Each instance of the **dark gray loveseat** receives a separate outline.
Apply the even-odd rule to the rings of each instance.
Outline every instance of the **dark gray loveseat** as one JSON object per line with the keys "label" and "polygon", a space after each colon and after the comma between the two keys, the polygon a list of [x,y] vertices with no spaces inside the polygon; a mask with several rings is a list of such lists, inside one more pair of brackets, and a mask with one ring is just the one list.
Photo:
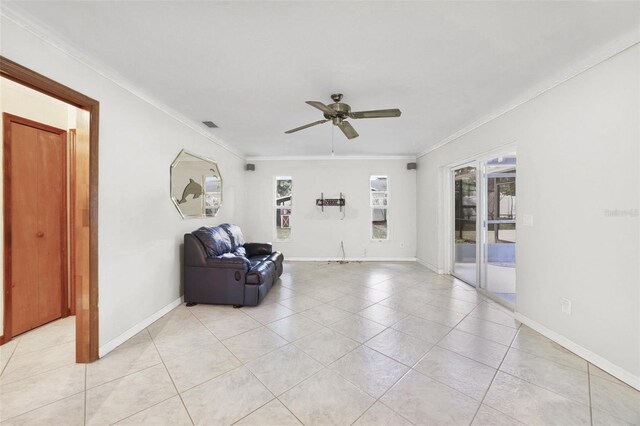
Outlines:
{"label": "dark gray loveseat", "polygon": [[202,227],[191,233],[184,235],[184,298],[186,303],[225,304],[254,306],[259,304],[283,271],[283,254],[273,251],[270,243],[245,243],[240,229],[237,225],[224,224],[214,227]]}

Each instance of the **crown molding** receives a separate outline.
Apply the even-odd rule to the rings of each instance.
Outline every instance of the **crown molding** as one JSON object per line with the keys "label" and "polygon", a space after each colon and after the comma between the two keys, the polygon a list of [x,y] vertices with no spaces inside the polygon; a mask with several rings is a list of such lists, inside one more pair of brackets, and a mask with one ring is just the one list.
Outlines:
{"label": "crown molding", "polygon": [[335,156],[330,156],[325,155],[321,156],[246,156],[246,162],[256,161],[327,161],[348,160],[357,161],[396,160],[416,161],[416,155],[355,155],[351,156],[347,155]]}
{"label": "crown molding", "polygon": [[85,54],[52,30],[43,26],[40,22],[35,21],[19,10],[10,3],[5,3],[0,10],[0,16],[5,18],[37,37],[44,42],[51,46],[115,84],[199,134],[240,159],[245,160],[245,154],[229,145],[223,140],[201,128],[202,123],[187,117],[147,93],[121,74],[102,62]]}
{"label": "crown molding", "polygon": [[4,3],[0,11],[0,15],[28,31],[48,44],[109,80],[201,135],[215,143],[235,156],[246,161],[291,161],[324,160],[415,160],[436,150],[528,102],[620,53],[640,43],[640,35],[633,31],[613,41],[578,63],[568,72],[556,76],[540,84],[525,93],[514,101],[471,123],[432,146],[414,155],[382,156],[368,155],[354,156],[248,156],[201,128],[201,123],[185,116],[142,90],[135,84],[105,64],[84,54],[58,35],[52,30],[33,20],[11,3]]}
{"label": "crown molding", "polygon": [[540,96],[550,90],[572,79],[611,58],[627,50],[640,43],[640,34],[633,31],[613,41],[597,51],[584,60],[579,62],[572,67],[571,71],[560,76],[558,75],[538,85],[533,89],[526,92],[511,103],[499,109],[468,125],[439,142],[435,145],[424,150],[415,156],[419,158],[432,152],[507,113],[528,102]]}

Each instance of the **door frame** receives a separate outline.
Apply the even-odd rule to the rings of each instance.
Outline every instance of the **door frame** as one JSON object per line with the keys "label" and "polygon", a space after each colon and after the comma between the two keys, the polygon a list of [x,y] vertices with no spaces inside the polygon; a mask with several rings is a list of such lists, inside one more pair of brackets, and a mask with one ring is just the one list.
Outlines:
{"label": "door frame", "polygon": [[449,168],[449,191],[455,191],[455,171],[462,168],[473,167],[476,171],[476,249],[476,283],[469,283],[454,274],[455,270],[455,244],[452,238],[455,231],[455,198],[453,192],[449,194],[450,210],[449,222],[450,226],[447,235],[449,242],[449,256],[450,274],[460,280],[475,288],[479,288],[480,284],[478,270],[477,266],[480,260],[479,238],[480,208],[480,200],[478,172],[480,165],[477,159],[469,162],[459,164]]}
{"label": "door frame", "polygon": [[[80,281],[76,289],[76,362],[81,363],[93,362],[99,358],[98,297],[98,195],[99,135],[99,102],[85,95],[44,76],[0,55],[0,76],[11,80],[72,105],[89,113],[89,125],[87,138],[89,147],[89,187],[87,203],[89,207],[87,214],[82,217],[74,217],[74,221],[88,222],[88,248],[87,259],[88,279]],[[75,256],[71,256],[72,263],[75,263]],[[71,223],[71,227],[75,229],[75,223]]]}
{"label": "door frame", "polygon": [[[441,273],[453,276],[454,256],[452,238],[454,226],[454,197],[452,193],[454,188],[453,181],[453,170],[465,166],[475,166],[477,171],[478,198],[477,203],[479,210],[482,210],[480,203],[484,201],[482,192],[484,188],[482,183],[483,179],[480,169],[483,163],[498,156],[513,152],[518,153],[516,140],[491,149],[444,165],[440,167],[441,193],[439,199],[442,200],[439,216],[442,227],[442,232],[439,236],[441,243],[439,257],[443,262],[443,269]],[[511,310],[516,308],[507,302],[484,289],[481,284],[484,278],[482,270],[480,274],[476,273],[477,279],[476,291],[486,297]],[[480,250],[484,237],[482,233],[481,212],[478,212],[477,228],[477,236],[476,258],[479,263],[484,252]]]}
{"label": "door frame", "polygon": [[[482,290],[483,294],[488,295],[491,299],[504,306],[515,311],[515,305],[495,295],[486,289],[487,285],[488,247],[487,248],[488,220],[488,201],[487,197],[488,191],[488,185],[487,162],[503,155],[515,154],[517,159],[517,150],[515,146],[509,146],[484,155],[478,159],[479,167],[479,175],[478,173],[480,195],[478,199],[481,203],[478,225],[478,231],[480,236],[479,253],[479,277],[478,275],[479,283],[478,287]],[[517,290],[517,281],[516,283],[516,292]],[[516,180],[516,188],[517,186],[517,178]]]}
{"label": "door frame", "polygon": [[[67,131],[22,117],[4,112],[3,117],[3,231],[4,245],[3,252],[4,262],[3,266],[4,276],[4,301],[3,340],[8,340],[13,337],[12,328],[13,323],[12,312],[12,273],[13,269],[12,264],[13,241],[12,236],[12,206],[11,202],[12,190],[11,182],[12,178],[11,170],[12,160],[11,154],[13,142],[11,128],[12,122],[58,135],[63,137],[65,148],[65,160],[62,166],[64,180],[67,181]],[[67,198],[68,198],[66,184],[63,193],[63,202],[64,218],[61,228],[61,249],[63,265],[61,273],[61,283],[62,287],[60,304],[61,318],[67,317],[69,313],[68,294],[69,290],[68,281],[68,256],[67,247],[68,237],[67,223],[68,219]]]}

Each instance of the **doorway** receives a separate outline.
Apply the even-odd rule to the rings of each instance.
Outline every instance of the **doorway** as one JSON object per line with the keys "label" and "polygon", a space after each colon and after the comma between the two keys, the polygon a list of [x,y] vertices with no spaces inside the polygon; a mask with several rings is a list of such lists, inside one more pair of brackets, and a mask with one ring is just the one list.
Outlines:
{"label": "doorway", "polygon": [[[69,157],[75,159],[70,164],[75,175],[75,183],[68,193],[73,208],[69,209],[69,260],[70,281],[76,289],[75,303],[69,303],[75,310],[76,362],[86,363],[98,360],[98,159],[98,142],[99,102],[16,63],[0,55],[0,76],[26,87],[76,107],[78,111],[72,149]],[[11,265],[7,248],[10,242],[4,237],[4,260],[5,270],[3,297],[10,291],[11,281],[7,279],[7,265]],[[4,327],[4,332],[0,339],[0,345],[11,339],[13,331],[9,331]],[[4,304],[4,326],[7,321],[6,298]],[[4,230],[9,226],[4,209]],[[4,166],[5,174],[8,169],[5,161]],[[3,205],[6,210],[7,203]]]}
{"label": "doorway", "polygon": [[516,289],[516,155],[513,151],[500,155],[493,155],[449,168],[451,208],[452,209],[450,230],[451,264],[450,271],[453,276],[468,284],[477,288],[497,301],[511,307],[515,306]]}
{"label": "doorway", "polygon": [[4,336],[16,336],[69,314],[67,268],[67,131],[11,114],[3,113],[4,129],[4,194],[5,282],[10,283],[5,290],[5,313]]}
{"label": "doorway", "polygon": [[478,256],[477,237],[478,233],[477,224],[478,215],[477,208],[477,168],[475,164],[468,164],[452,169],[454,207],[453,205],[453,252],[452,275],[473,286],[477,285]]}
{"label": "doorway", "polygon": [[516,288],[516,153],[509,153],[482,161],[482,186],[483,190],[482,227],[482,246],[481,285],[487,292],[510,305],[515,305]]}

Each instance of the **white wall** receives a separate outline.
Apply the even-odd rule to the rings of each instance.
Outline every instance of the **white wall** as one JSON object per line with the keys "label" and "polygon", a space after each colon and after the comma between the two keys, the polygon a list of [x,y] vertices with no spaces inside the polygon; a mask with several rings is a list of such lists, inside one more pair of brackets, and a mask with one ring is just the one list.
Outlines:
{"label": "white wall", "polygon": [[[443,220],[442,167],[457,161],[464,160],[509,143],[517,144],[518,166],[517,188],[518,194],[517,298],[516,312],[594,354],[604,367],[638,386],[640,381],[640,229],[638,213],[640,193],[640,47],[636,45],[419,159],[418,176],[418,258],[441,269],[445,264]],[[561,313],[560,298],[572,299],[574,312],[570,316]],[[521,220],[524,214],[534,215],[534,227],[524,227]],[[629,213],[625,216],[607,217],[606,211],[616,209]]]}
{"label": "white wall", "polygon": [[[265,161],[250,161],[256,165],[256,172],[247,172],[246,183],[246,213],[244,221],[244,229],[247,239],[254,241],[274,241],[275,218],[274,201],[275,176],[292,176],[293,182],[292,240],[288,242],[274,242],[275,247],[282,252],[286,258],[341,258],[340,242],[344,241],[346,256],[350,258],[415,258],[415,221],[416,171],[406,169],[406,163],[411,160],[337,160]],[[389,239],[385,241],[372,241],[370,237],[369,179],[371,175],[389,175]],[[324,213],[314,204],[323,192],[326,198],[338,198],[341,191],[346,196],[346,206],[344,220],[338,207],[325,207]]]}
{"label": "white wall", "polygon": [[[181,293],[180,247],[183,234],[191,231],[204,224],[213,225],[224,222],[238,222],[240,196],[244,182],[244,160],[217,145],[212,141],[153,106],[2,16],[1,27],[1,55],[98,100],[100,104],[99,197],[99,305],[100,347],[104,345],[178,298]],[[224,204],[217,218],[204,220],[182,220],[171,201],[169,194],[169,166],[182,148],[216,160],[224,180]]]}

